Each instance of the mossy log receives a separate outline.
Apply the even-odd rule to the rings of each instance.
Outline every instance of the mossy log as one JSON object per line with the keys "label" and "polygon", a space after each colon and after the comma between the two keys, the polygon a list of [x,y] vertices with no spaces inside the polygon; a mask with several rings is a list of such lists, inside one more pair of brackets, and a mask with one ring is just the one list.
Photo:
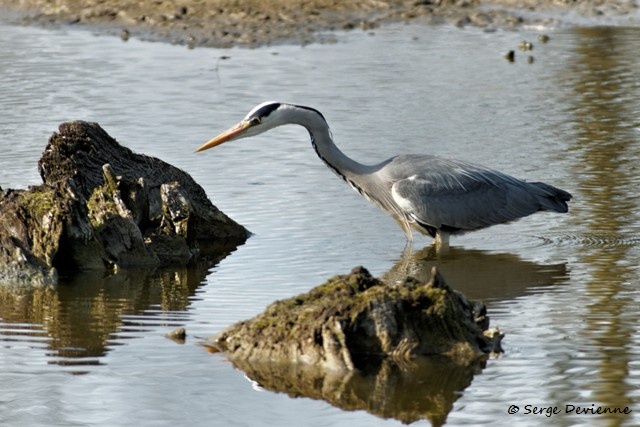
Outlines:
{"label": "mossy log", "polygon": [[39,285],[56,284],[58,271],[72,271],[88,269],[115,269],[135,266],[186,265],[200,259],[212,258],[219,259],[221,253],[229,251],[245,241],[249,234],[246,229],[229,218],[212,204],[201,187],[186,173],[156,158],[134,153],[109,136],[97,123],[77,121],[61,124],[58,132],[53,134],[38,164],[43,184],[24,190],[0,190],[0,283]]}
{"label": "mossy log", "polygon": [[441,355],[450,357],[461,363],[468,363],[486,357],[490,352],[498,351],[501,334],[495,330],[488,330],[488,319],[484,305],[471,302],[448,286],[434,267],[430,281],[425,283],[409,278],[397,285],[389,285],[373,277],[364,268],[358,267],[348,275],[337,276],[306,294],[273,303],[261,314],[252,319],[234,324],[213,339],[214,345],[226,353],[230,360],[241,360],[245,363],[290,363],[311,365],[334,371],[348,371],[359,370],[376,358],[386,358],[402,363],[417,355]]}

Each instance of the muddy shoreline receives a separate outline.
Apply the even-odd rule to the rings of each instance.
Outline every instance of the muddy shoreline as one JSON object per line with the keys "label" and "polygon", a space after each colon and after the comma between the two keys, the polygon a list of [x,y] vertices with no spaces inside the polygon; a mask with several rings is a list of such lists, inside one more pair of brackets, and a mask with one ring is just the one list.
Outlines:
{"label": "muddy shoreline", "polygon": [[418,21],[434,24],[450,24],[460,26],[473,26],[490,29],[501,28],[520,28],[533,25],[554,26],[579,23],[596,24],[602,23],[637,24],[639,14],[637,2],[621,0],[613,1],[595,0],[577,1],[565,0],[496,0],[489,2],[478,0],[368,0],[360,2],[343,2],[339,0],[275,0],[267,2],[252,0],[194,0],[188,1],[144,0],[133,2],[125,0],[41,0],[0,0],[0,10],[4,20],[19,24],[46,27],[72,26],[119,36],[126,40],[131,37],[145,40],[167,42],[189,46],[224,47],[241,46],[250,47],[286,43],[304,44],[327,41],[326,32],[342,30],[371,30],[386,22]]}

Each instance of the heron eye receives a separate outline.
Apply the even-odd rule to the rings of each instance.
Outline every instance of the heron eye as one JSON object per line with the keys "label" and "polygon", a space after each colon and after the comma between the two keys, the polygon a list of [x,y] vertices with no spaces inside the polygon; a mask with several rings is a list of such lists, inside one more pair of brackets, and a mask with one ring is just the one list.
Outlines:
{"label": "heron eye", "polygon": [[253,125],[257,125],[261,123],[261,119],[259,117],[255,117],[250,120],[250,123],[253,127]]}

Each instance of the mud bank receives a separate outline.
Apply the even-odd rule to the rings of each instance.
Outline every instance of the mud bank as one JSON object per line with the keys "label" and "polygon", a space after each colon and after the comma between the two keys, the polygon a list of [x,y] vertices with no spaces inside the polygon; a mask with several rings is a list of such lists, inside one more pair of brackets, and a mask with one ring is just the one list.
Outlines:
{"label": "mud bank", "polygon": [[190,46],[229,47],[238,45],[251,47],[277,43],[298,43],[303,44],[332,40],[325,32],[356,29],[369,31],[386,22],[409,21],[420,19],[424,22],[437,24],[446,23],[461,26],[471,25],[486,28],[518,28],[524,25],[541,25],[550,26],[579,22],[606,23],[613,21],[623,23],[638,22],[638,6],[637,2],[620,0],[614,1],[592,0],[581,1],[559,0],[496,0],[492,2],[477,0],[383,0],[355,2],[344,2],[336,0],[309,0],[301,1],[277,0],[266,2],[254,0],[213,0],[181,1],[145,0],[133,2],[125,0],[23,0],[17,3],[11,0],[0,0],[5,18],[17,23],[41,26],[75,26],[120,36],[125,40],[132,37],[148,40],[168,42]]}

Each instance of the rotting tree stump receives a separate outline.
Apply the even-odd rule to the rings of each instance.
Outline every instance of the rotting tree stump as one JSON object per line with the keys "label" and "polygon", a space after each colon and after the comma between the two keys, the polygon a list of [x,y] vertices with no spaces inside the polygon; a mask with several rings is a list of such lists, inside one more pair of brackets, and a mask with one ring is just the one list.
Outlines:
{"label": "rotting tree stump", "polygon": [[27,285],[52,285],[57,283],[58,272],[91,269],[112,270],[137,266],[184,266],[201,259],[215,258],[243,243],[250,233],[216,208],[207,197],[204,190],[187,173],[159,159],[134,153],[111,137],[96,123],[75,121],[61,124],[58,132],[52,135],[38,165],[43,184],[24,190],[0,190],[0,283]]}
{"label": "rotting tree stump", "polygon": [[391,360],[401,364],[416,356],[440,355],[449,357],[464,365],[486,357],[493,352],[499,352],[502,335],[497,329],[488,329],[489,322],[484,304],[469,301],[466,297],[448,286],[434,267],[430,281],[421,283],[410,277],[395,285],[389,285],[371,276],[365,268],[358,267],[348,275],[337,276],[307,293],[271,304],[263,313],[249,320],[238,322],[211,339],[213,345],[225,353],[231,361],[242,361],[243,365],[263,366],[268,363],[309,365],[332,371],[345,371],[362,370],[377,358]]}

